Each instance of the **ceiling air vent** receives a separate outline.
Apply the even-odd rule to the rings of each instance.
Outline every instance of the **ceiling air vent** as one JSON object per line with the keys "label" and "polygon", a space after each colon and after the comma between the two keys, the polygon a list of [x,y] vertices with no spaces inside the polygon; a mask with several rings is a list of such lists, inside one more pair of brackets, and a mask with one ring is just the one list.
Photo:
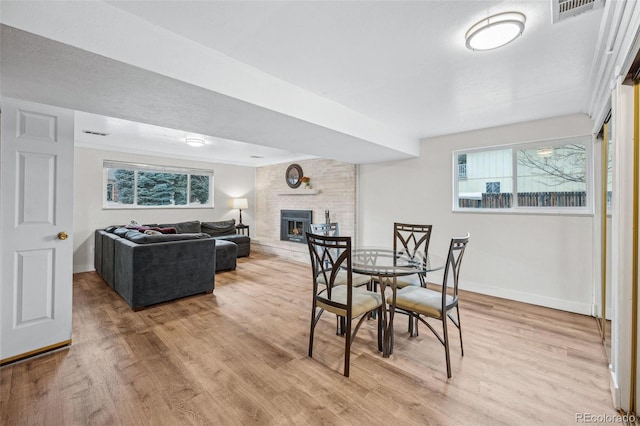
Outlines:
{"label": "ceiling air vent", "polygon": [[87,130],[82,130],[82,133],[99,136],[106,136],[110,133],[99,132],[97,131]]}
{"label": "ceiling air vent", "polygon": [[552,9],[553,23],[559,22],[586,12],[595,10],[603,6],[604,0],[552,0]]}

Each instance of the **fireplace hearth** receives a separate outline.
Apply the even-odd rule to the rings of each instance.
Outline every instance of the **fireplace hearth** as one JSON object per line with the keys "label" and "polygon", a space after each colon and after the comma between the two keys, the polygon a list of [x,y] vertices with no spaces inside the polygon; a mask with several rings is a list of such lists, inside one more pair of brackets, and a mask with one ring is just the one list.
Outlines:
{"label": "fireplace hearth", "polygon": [[280,240],[301,243],[306,243],[306,233],[309,229],[312,222],[312,210],[281,210],[280,213],[281,218],[280,235]]}

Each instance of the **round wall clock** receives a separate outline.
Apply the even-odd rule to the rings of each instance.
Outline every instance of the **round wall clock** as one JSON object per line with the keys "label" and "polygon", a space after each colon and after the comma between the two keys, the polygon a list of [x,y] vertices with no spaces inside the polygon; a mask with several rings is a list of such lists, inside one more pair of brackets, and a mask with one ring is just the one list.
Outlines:
{"label": "round wall clock", "polygon": [[285,177],[287,185],[292,188],[298,188],[301,184],[301,179],[303,176],[303,172],[301,167],[297,164],[291,164],[286,171]]}

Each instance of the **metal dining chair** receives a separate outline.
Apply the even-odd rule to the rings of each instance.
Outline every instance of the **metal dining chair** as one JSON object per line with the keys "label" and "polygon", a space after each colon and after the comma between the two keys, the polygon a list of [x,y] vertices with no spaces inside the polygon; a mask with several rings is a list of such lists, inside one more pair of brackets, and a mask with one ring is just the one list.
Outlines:
{"label": "metal dining chair", "polygon": [[[378,350],[382,352],[382,297],[377,293],[353,286],[352,276],[351,237],[336,237],[311,234],[307,232],[306,236],[311,260],[313,287],[313,296],[308,355],[312,358],[313,350],[314,332],[323,312],[327,311],[345,319],[344,333],[345,343],[344,366],[344,376],[349,377],[350,351],[353,341],[360,327],[369,314],[376,311],[378,320]],[[346,284],[337,284],[336,280],[341,270],[345,271],[346,279]],[[359,318],[354,328],[353,320]]]}
{"label": "metal dining chair", "polygon": [[[337,222],[332,222],[330,223],[310,224],[310,232],[317,235],[332,236],[339,236],[339,226]],[[358,287],[366,285],[369,290],[371,289],[371,276],[356,273],[352,273],[352,280],[353,286]],[[335,280],[335,285],[346,285],[347,279],[346,271],[340,270]],[[336,329],[336,334],[344,334],[344,318],[338,317],[338,323]],[[324,279],[322,276],[318,278],[322,281]]]}
{"label": "metal dining chair", "polygon": [[[402,251],[412,258],[416,258],[420,252],[420,261],[426,261],[427,257],[432,229],[432,225],[422,225],[414,224],[394,223],[394,238],[393,247],[394,251]],[[424,287],[426,276],[424,273],[416,273],[418,274],[397,279],[396,284],[396,288],[403,288],[411,285]]]}
{"label": "metal dining chair", "polygon": [[[394,227],[393,248],[394,252],[402,252],[406,256],[410,258],[417,258],[419,262],[426,262],[432,229],[433,225],[409,224],[395,222]],[[396,288],[403,288],[409,286],[426,287],[426,274],[422,272],[415,274],[396,278]],[[414,336],[414,329],[417,325],[414,320],[410,317],[408,323],[408,330],[411,335]],[[377,279],[373,279],[373,290],[377,290]]]}
{"label": "metal dining chair", "polygon": [[[458,328],[459,332],[462,356],[464,355],[463,348],[458,296],[458,282],[461,265],[464,253],[469,240],[469,234],[463,237],[455,237],[451,239],[442,285],[440,291],[432,290],[426,287],[408,286],[397,291],[394,307],[392,297],[387,298],[387,302],[392,306],[391,327],[393,323],[393,318],[396,310],[406,313],[412,318],[416,319],[415,335],[418,334],[417,323],[422,321],[435,335],[445,348],[447,371],[447,377],[451,379],[451,369],[449,343],[447,326],[448,318]],[[425,318],[433,318],[441,321],[443,329],[442,337]],[[450,312],[456,309],[456,319]]]}
{"label": "metal dining chair", "polygon": [[[332,236],[340,236],[339,231],[339,226],[337,222],[331,222],[333,223],[310,224],[310,232],[317,235]],[[372,278],[368,275],[353,273],[352,278],[353,285],[357,287],[365,285],[369,286]],[[346,272],[340,271],[336,280],[336,285],[346,285]]]}

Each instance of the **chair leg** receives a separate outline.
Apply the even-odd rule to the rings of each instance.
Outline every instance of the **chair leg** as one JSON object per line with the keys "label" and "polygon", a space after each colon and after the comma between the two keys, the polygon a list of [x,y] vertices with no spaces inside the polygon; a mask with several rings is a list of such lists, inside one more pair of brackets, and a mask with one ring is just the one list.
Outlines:
{"label": "chair leg", "polygon": [[[390,321],[389,328],[389,341],[388,339],[389,346],[388,351],[389,355],[393,354],[394,342],[394,326],[393,321],[390,317],[389,323]],[[395,309],[393,312],[395,316]]]}
{"label": "chair leg", "polygon": [[409,314],[408,326],[408,330],[410,337],[417,337],[418,335],[418,326],[419,320],[418,322],[418,317],[413,315],[414,314]]}
{"label": "chair leg", "polygon": [[447,320],[448,316],[444,312],[442,316],[443,328],[443,335],[445,350],[446,359],[447,373],[447,377],[450,378],[452,377],[451,371],[450,358],[449,344],[447,326]]}
{"label": "chair leg", "polygon": [[311,318],[310,331],[309,343],[308,356],[312,358],[313,344],[314,337],[315,323],[315,309],[316,311],[315,304],[312,308]]}
{"label": "chair leg", "polygon": [[382,336],[383,338],[383,316],[382,309],[381,307],[377,309],[378,323],[378,351],[381,352],[383,351]]}
{"label": "chair leg", "polygon": [[352,324],[352,318],[346,318],[346,323],[345,348],[344,371],[344,376],[349,377],[350,353],[350,349],[352,338],[351,332]]}
{"label": "chair leg", "polygon": [[456,305],[457,317],[460,340],[461,350],[461,355],[464,356],[463,343],[462,339],[461,322],[460,314],[458,305]]}

